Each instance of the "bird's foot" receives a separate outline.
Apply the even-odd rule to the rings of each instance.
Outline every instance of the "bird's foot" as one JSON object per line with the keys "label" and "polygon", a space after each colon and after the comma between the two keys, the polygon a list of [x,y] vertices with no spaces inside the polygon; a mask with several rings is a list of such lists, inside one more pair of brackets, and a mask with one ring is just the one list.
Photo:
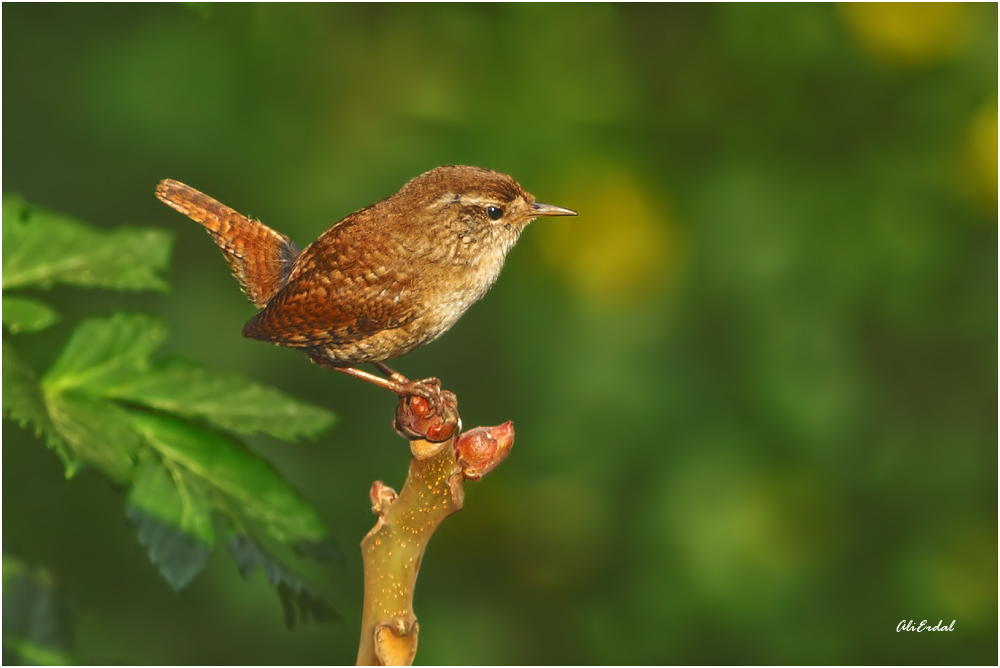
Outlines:
{"label": "bird's foot", "polygon": [[436,378],[412,381],[382,363],[375,363],[376,367],[389,377],[385,378],[351,367],[336,367],[314,359],[318,363],[340,372],[350,375],[388,390],[397,395],[400,399],[393,425],[396,431],[409,440],[424,439],[433,442],[441,442],[450,438],[460,426],[457,408],[457,399],[453,393],[441,389],[440,381]]}
{"label": "bird's foot", "polygon": [[457,398],[452,392],[441,390],[440,381],[434,377],[417,381],[407,381],[401,384],[400,398],[393,424],[394,430],[408,440],[423,439],[433,442],[441,442],[451,438],[461,425],[457,410]]}

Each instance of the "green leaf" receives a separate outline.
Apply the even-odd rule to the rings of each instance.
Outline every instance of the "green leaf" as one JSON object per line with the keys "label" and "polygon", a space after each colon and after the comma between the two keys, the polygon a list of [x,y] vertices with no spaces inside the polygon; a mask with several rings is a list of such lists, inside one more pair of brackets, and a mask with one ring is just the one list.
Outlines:
{"label": "green leaf", "polygon": [[261,432],[286,440],[294,440],[301,436],[314,436],[329,428],[335,422],[335,415],[328,410],[302,402],[276,389],[256,383],[242,376],[211,370],[189,361],[175,360],[145,374],[124,379],[121,383],[105,390],[108,396],[141,404],[187,417],[204,419],[219,427],[246,434]]}
{"label": "green leaf", "polygon": [[294,628],[296,621],[307,622],[310,615],[318,622],[322,622],[341,619],[339,614],[314,590],[263,548],[244,534],[236,534],[229,540],[228,547],[242,577],[246,579],[260,566],[264,571],[269,583],[276,588],[283,607],[285,624],[290,629]]}
{"label": "green leaf", "polygon": [[47,446],[55,451],[63,462],[67,477],[72,477],[82,464],[79,459],[58,436],[49,415],[42,392],[34,371],[21,360],[12,346],[5,342],[3,346],[3,361],[2,402],[4,415],[23,428],[30,429],[36,437],[43,437]]}
{"label": "green leaf", "polygon": [[209,548],[214,547],[214,534],[211,515],[211,502],[207,495],[202,481],[179,467],[163,461],[155,453],[148,451],[142,458],[134,476],[134,482],[127,503],[151,517],[173,526],[196,539]]}
{"label": "green leaf", "polygon": [[4,551],[3,558],[3,630],[4,664],[10,663],[8,653],[17,654],[17,662],[38,665],[66,665],[73,662],[69,653],[72,648],[74,617],[72,607],[61,590],[53,584],[53,577],[42,567],[30,565]]}
{"label": "green leaf", "polygon": [[24,428],[30,428],[36,436],[52,431],[52,427],[38,381],[35,376],[35,371],[21,360],[12,345],[4,342],[2,346],[3,355],[2,364],[2,403],[4,415]]}
{"label": "green leaf", "polygon": [[150,316],[118,313],[109,318],[87,320],[77,327],[56,361],[45,375],[41,383],[48,394],[78,387],[90,393],[101,394],[103,387],[115,385],[144,372],[149,366],[148,357],[167,337],[167,329],[162,322]]}
{"label": "green leaf", "polygon": [[4,290],[28,286],[49,287],[56,283],[123,290],[168,290],[168,284],[156,273],[167,268],[171,250],[172,234],[159,229],[119,228],[109,231],[98,230],[67,216],[29,205],[17,195],[3,195],[3,251],[2,286]]}
{"label": "green leaf", "polygon": [[318,562],[337,562],[341,564],[346,564],[343,552],[337,543],[332,538],[328,538],[321,541],[302,541],[294,545],[294,551],[299,557],[310,558]]}
{"label": "green leaf", "polygon": [[[58,651],[31,641],[9,636],[4,636],[3,643],[5,654],[4,665],[64,666],[73,664],[72,657],[67,653]],[[5,653],[11,652],[19,658],[15,661],[9,661]]]}
{"label": "green leaf", "polygon": [[12,345],[4,342],[2,346],[3,356],[2,364],[3,384],[2,406],[4,414],[21,426],[26,428],[31,427],[36,437],[52,428],[38,382],[33,369],[21,360]]}
{"label": "green leaf", "polygon": [[48,411],[53,425],[60,438],[80,457],[98,466],[108,477],[117,482],[126,482],[133,467],[133,457],[140,444],[137,434],[131,429],[127,412],[107,401],[72,392],[47,395]]}
{"label": "green leaf", "polygon": [[180,591],[197,575],[204,570],[211,552],[211,548],[189,534],[178,529],[176,525],[160,520],[130,505],[125,508],[128,519],[136,526],[139,542],[148,549],[149,558],[158,568],[167,581],[175,590]]}
{"label": "green leaf", "polygon": [[268,464],[247,450],[243,445],[224,435],[164,416],[134,413],[131,417],[133,427],[164,459],[181,466],[235,500],[241,510],[260,523],[271,536],[280,542],[319,541],[325,537],[325,530],[316,513]]}
{"label": "green leaf", "polygon": [[151,450],[147,449],[139,464],[127,502],[126,515],[136,526],[140,543],[147,547],[150,559],[175,590],[183,589],[205,566],[214,544],[214,531],[212,523],[212,506],[204,488],[204,483],[179,467],[165,462]]}
{"label": "green leaf", "polygon": [[12,297],[4,295],[2,299],[2,317],[3,323],[12,334],[20,332],[33,332],[40,331],[50,326],[59,320],[59,313],[43,302],[32,299],[20,297]]}

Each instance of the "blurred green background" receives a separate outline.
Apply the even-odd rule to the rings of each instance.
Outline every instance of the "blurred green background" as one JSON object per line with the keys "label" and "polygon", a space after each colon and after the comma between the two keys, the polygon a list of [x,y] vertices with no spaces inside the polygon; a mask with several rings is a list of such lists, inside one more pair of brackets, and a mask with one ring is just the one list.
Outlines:
{"label": "blurred green background", "polygon": [[[45,369],[80,318],[126,309],[161,314],[172,328],[166,350],[248,375],[338,412],[342,422],[315,442],[290,445],[260,437],[252,442],[316,506],[346,552],[347,566],[310,566],[305,575],[339,608],[345,623],[284,629],[279,601],[261,573],[245,584],[221,548],[190,588],[176,595],[146,558],[123,514],[123,493],[91,471],[66,482],[56,455],[7,420],[3,425],[3,541],[30,561],[46,565],[72,594],[80,611],[76,655],[82,662],[246,664],[353,663],[363,587],[358,542],[373,524],[366,491],[375,478],[400,486],[409,456],[389,427],[395,400],[385,392],[322,370],[297,353],[242,339],[239,331],[252,312],[216,247],[198,226],[155,201],[152,190],[161,177],[182,180],[306,244],[343,216],[392,193],[408,179],[439,164],[473,164],[509,173],[541,200],[579,210],[578,219],[539,220],[527,229],[495,288],[442,339],[396,363],[409,377],[439,376],[459,396],[466,426],[514,420],[518,437],[510,458],[483,482],[467,485],[466,510],[445,523],[430,545],[417,590],[421,663],[758,663],[995,664],[997,660],[997,4],[981,5],[187,5],[3,5],[3,189],[103,227],[152,224],[177,234],[169,296],[57,288],[43,296],[65,316],[60,326],[15,340],[26,360]],[[902,619],[957,620],[952,633],[896,633]]]}

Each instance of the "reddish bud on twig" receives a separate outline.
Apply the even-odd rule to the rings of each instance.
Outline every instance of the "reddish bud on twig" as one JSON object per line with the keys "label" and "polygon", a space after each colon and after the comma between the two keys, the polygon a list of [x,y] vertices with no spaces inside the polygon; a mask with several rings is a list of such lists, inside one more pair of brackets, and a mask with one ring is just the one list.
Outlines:
{"label": "reddish bud on twig", "polygon": [[508,455],[514,440],[514,433],[512,422],[508,421],[496,427],[478,427],[463,433],[456,439],[454,443],[456,458],[466,480],[477,480],[491,471]]}
{"label": "reddish bud on twig", "polygon": [[372,512],[378,515],[382,515],[389,505],[396,500],[397,495],[394,489],[386,485],[381,481],[375,481],[370,488],[370,497],[372,504]]}

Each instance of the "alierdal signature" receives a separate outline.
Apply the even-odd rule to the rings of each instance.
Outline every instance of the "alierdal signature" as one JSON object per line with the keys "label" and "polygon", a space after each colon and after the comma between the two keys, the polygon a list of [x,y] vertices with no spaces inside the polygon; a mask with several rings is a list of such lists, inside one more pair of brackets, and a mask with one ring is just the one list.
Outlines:
{"label": "alierdal signature", "polygon": [[903,631],[914,631],[918,632],[931,631],[953,631],[957,621],[953,620],[950,625],[945,625],[943,620],[939,621],[935,626],[930,626],[927,620],[920,621],[919,625],[915,625],[913,620],[908,621],[904,619],[897,626],[896,633]]}

